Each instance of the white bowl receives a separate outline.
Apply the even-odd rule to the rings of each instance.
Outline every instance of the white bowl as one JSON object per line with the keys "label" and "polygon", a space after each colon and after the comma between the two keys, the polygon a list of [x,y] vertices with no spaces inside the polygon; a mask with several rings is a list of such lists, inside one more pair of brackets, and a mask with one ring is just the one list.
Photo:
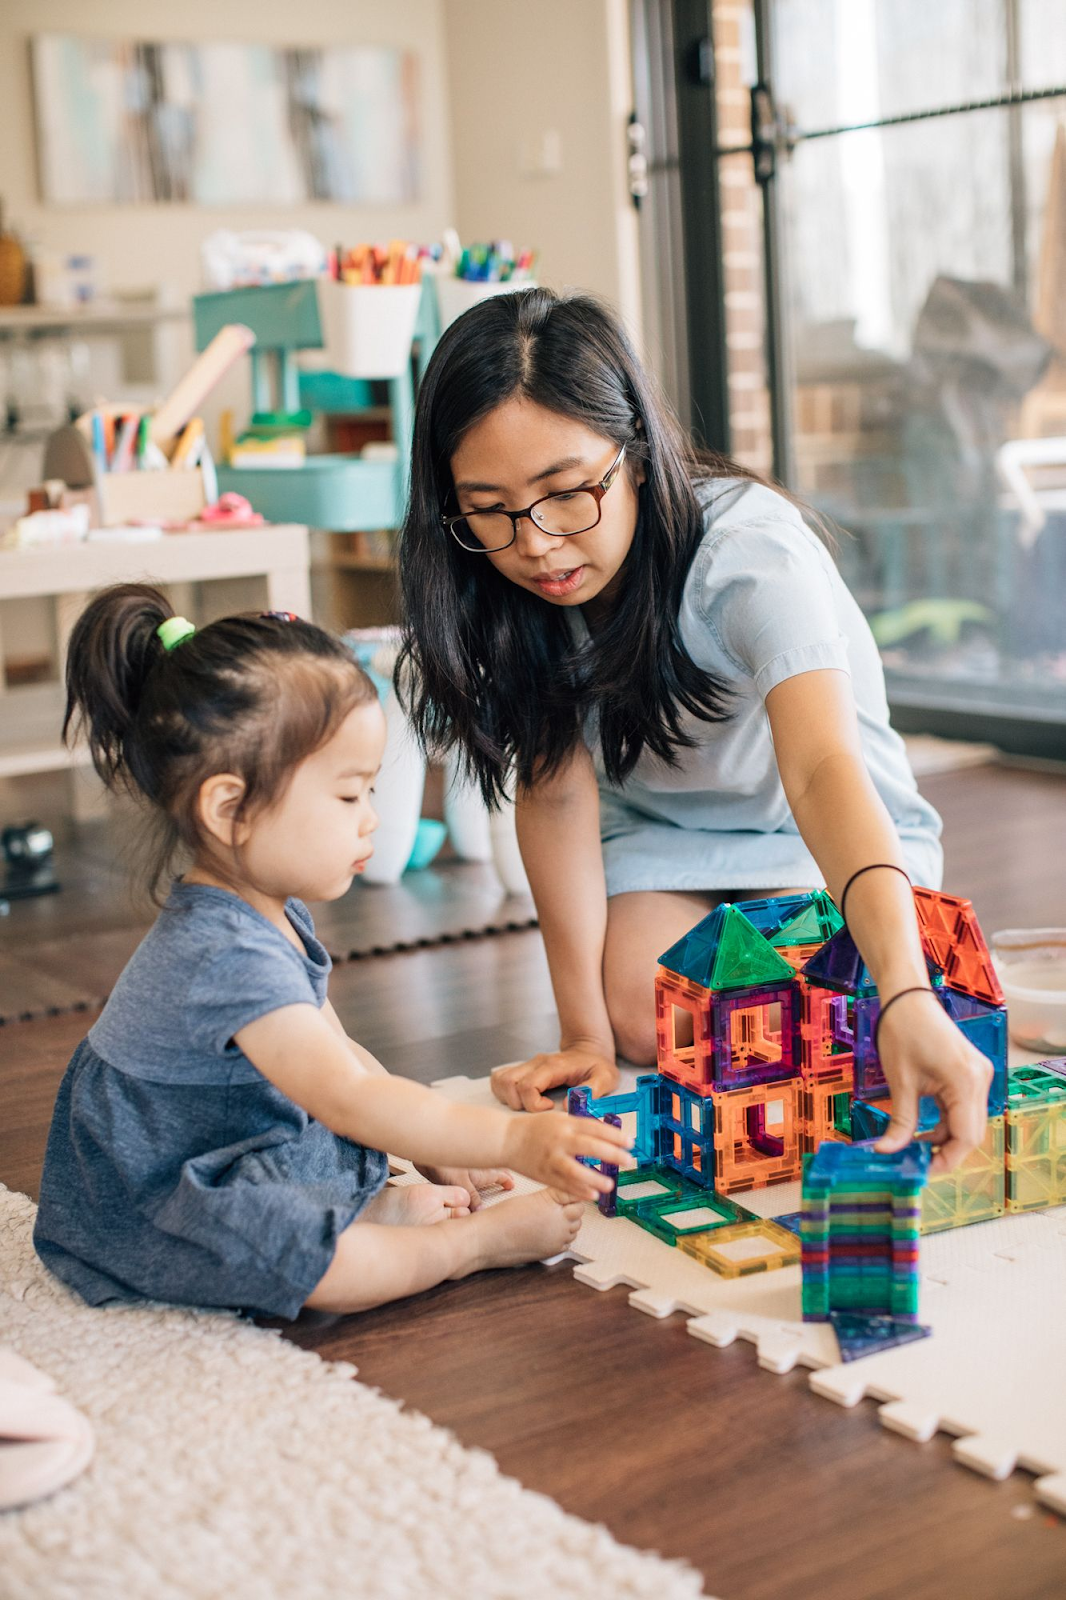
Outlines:
{"label": "white bowl", "polygon": [[1060,1054],[1066,1052],[1066,928],[1045,928],[1030,930],[1004,930],[992,935],[990,943],[994,965],[1003,987],[1008,1013],[1009,1036],[1020,1046],[1034,1053]]}

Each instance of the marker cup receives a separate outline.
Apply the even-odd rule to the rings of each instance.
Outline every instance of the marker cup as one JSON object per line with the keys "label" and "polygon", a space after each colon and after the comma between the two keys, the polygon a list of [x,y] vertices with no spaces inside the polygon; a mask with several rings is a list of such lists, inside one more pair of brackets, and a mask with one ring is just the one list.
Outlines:
{"label": "marker cup", "polygon": [[536,287],[532,279],[512,279],[505,281],[484,281],[468,280],[436,273],[434,279],[438,302],[439,319],[442,331],[466,311],[482,301],[500,294]]}
{"label": "marker cup", "polygon": [[319,314],[327,369],[351,378],[394,378],[403,372],[409,360],[422,291],[422,284],[396,285],[348,284],[321,277],[317,282]]}

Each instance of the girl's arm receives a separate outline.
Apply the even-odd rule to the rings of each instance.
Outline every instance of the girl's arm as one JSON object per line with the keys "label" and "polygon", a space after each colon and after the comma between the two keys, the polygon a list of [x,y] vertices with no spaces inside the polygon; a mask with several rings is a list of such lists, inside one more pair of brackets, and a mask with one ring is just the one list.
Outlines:
{"label": "girl's arm", "polygon": [[337,1134],[369,1147],[390,1151],[420,1163],[469,1167],[508,1166],[575,1198],[594,1199],[611,1188],[611,1180],[577,1163],[581,1155],[626,1167],[634,1164],[626,1155],[630,1140],[620,1131],[593,1119],[572,1117],[512,1118],[495,1109],[456,1105],[416,1083],[387,1075],[371,1075],[354,1064],[348,1043],[314,1005],[287,1005],[250,1023],[234,1036],[239,1048],[278,1089]]}
{"label": "girl's arm", "polygon": [[[439,1166],[419,1164],[418,1169],[429,1181],[465,1187],[469,1195],[471,1211],[480,1208],[482,1191],[496,1188],[513,1189],[515,1180],[506,1169],[490,1167]],[[387,1069],[367,1050],[347,1035],[331,1002],[327,999],[321,1007],[321,1013],[335,1033],[342,1039],[362,1069],[373,1075],[387,1076]]]}
{"label": "girl's arm", "polygon": [[517,795],[515,828],[538,914],[560,1021],[560,1049],[493,1073],[493,1091],[513,1109],[542,1110],[551,1106],[542,1090],[562,1084],[588,1084],[595,1096],[612,1092],[618,1082],[614,1040],[604,992],[603,964],[607,922],[607,899],[599,830],[599,793],[591,756],[582,744],[559,772]]}
{"label": "girl's arm", "polygon": [[[865,769],[850,681],[844,672],[819,669],[785,680],[768,693],[766,705],[781,780],[797,826],[837,901],[851,874],[870,863],[904,864],[896,830]],[[931,1170],[948,1171],[983,1139],[992,1069],[989,1060],[972,1046],[935,999],[918,993],[906,996],[887,1014],[879,1037],[884,1070],[893,1092],[893,1121],[877,1148],[896,1151],[914,1137],[920,1094],[933,1094],[942,1108],[942,1122],[934,1137],[942,1145]],[[848,927],[873,977],[882,1002],[912,986],[931,987],[911,891],[902,874],[889,870],[863,873],[848,892]]]}
{"label": "girl's arm", "polygon": [[321,1008],[321,1013],[335,1033],[342,1039],[365,1071],[373,1075],[387,1075],[387,1069],[368,1051],[347,1035],[331,1002],[327,998]]}

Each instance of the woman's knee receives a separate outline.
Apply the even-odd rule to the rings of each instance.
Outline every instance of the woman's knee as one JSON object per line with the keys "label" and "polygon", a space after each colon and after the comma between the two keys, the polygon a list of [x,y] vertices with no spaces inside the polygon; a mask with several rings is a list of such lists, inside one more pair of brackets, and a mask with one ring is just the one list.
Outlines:
{"label": "woman's knee", "polygon": [[657,1051],[653,997],[649,997],[649,1004],[641,1006],[635,1002],[635,997],[631,994],[612,1005],[608,994],[608,1011],[618,1054],[634,1065],[643,1067],[655,1065]]}

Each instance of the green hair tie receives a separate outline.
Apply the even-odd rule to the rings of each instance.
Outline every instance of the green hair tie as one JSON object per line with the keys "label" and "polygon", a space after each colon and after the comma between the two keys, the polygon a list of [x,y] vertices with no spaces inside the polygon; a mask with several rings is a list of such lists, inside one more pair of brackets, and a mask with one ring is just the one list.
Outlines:
{"label": "green hair tie", "polygon": [[194,625],[184,617],[175,616],[164,621],[156,630],[157,634],[163,645],[165,650],[169,652],[186,639],[194,634],[196,630]]}

